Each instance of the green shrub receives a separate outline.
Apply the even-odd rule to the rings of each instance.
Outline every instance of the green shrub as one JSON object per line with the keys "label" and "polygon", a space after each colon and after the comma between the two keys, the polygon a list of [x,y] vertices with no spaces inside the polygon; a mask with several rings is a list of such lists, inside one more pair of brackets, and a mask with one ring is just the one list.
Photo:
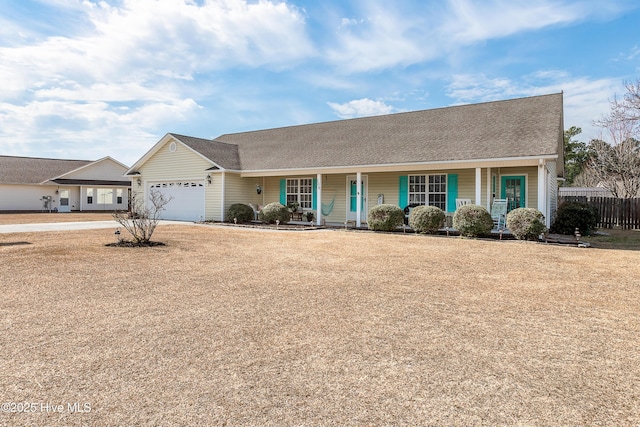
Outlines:
{"label": "green shrub", "polygon": [[380,231],[392,231],[403,224],[404,220],[404,211],[397,206],[390,204],[383,204],[375,206],[369,210],[367,219],[368,227],[373,230]]}
{"label": "green shrub", "polygon": [[470,237],[474,237],[491,234],[490,233],[493,226],[493,221],[489,212],[484,207],[477,205],[470,204],[459,207],[456,211],[453,218],[453,227],[463,236]]}
{"label": "green shrub", "polygon": [[244,223],[249,222],[254,219],[254,211],[248,204],[238,204],[234,204],[230,206],[227,215],[227,220],[233,222],[234,218],[236,219],[238,223]]}
{"label": "green shrub", "polygon": [[596,209],[585,204],[574,202],[565,202],[560,205],[556,213],[556,217],[551,227],[551,232],[560,234],[573,235],[577,227],[583,235],[588,235],[597,228],[598,218],[598,213]]}
{"label": "green shrub", "polygon": [[440,208],[433,206],[418,206],[411,209],[408,221],[410,227],[418,233],[426,233],[433,234],[437,233],[439,229],[443,227],[446,219],[445,213]]}
{"label": "green shrub", "polygon": [[259,215],[259,219],[263,222],[271,224],[276,223],[277,220],[279,220],[280,224],[284,224],[289,221],[290,217],[289,209],[285,206],[277,202],[273,202],[268,204],[264,206]]}
{"label": "green shrub", "polygon": [[508,213],[506,220],[506,226],[516,239],[523,240],[537,240],[540,235],[546,232],[546,227],[544,223],[544,215],[538,210],[531,208],[517,208]]}

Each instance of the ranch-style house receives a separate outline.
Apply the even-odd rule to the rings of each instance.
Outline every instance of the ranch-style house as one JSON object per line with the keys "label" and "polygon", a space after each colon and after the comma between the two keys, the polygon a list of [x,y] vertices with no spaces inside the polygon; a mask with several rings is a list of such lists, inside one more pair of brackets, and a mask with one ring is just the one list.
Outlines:
{"label": "ranch-style house", "polygon": [[125,173],[132,179],[132,191],[145,197],[153,188],[165,192],[173,198],[163,213],[165,219],[230,221],[225,214],[232,204],[241,203],[263,206],[271,202],[297,202],[303,211],[313,211],[316,224],[353,222],[357,227],[366,223],[368,209],[377,204],[392,203],[403,208],[410,204],[435,205],[449,213],[455,212],[457,199],[466,199],[490,209],[493,198],[509,198],[509,208],[530,207],[540,210],[549,226],[557,205],[558,177],[563,177],[563,94],[558,93],[524,98],[295,126],[222,135],[211,140],[169,133],[162,138]]}

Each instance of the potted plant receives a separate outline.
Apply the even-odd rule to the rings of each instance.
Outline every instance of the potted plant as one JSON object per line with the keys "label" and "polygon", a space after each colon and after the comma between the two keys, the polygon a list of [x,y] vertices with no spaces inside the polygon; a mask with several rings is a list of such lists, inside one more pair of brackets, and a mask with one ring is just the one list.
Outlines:
{"label": "potted plant", "polygon": [[288,205],[287,206],[292,213],[293,213],[297,212],[299,205],[299,203],[297,202],[290,202],[286,204]]}
{"label": "potted plant", "polygon": [[307,211],[305,214],[305,216],[308,222],[312,222],[314,219],[314,212],[312,211]]}

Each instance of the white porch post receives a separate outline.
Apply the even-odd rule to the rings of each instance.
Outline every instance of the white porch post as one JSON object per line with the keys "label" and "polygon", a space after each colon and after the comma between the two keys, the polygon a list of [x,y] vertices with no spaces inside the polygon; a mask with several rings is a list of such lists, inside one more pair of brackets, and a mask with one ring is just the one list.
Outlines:
{"label": "white porch post", "polygon": [[475,204],[477,205],[481,205],[481,197],[482,193],[481,184],[481,168],[476,168],[475,171]]}
{"label": "white porch post", "polygon": [[317,205],[316,216],[316,225],[320,226],[322,223],[322,174],[318,172],[317,177],[317,182],[316,195],[317,199],[316,201]]}
{"label": "white porch post", "polygon": [[491,169],[489,166],[487,169],[487,185],[486,189],[487,199],[486,206],[488,211],[490,212],[491,210],[492,183],[491,174]]}
{"label": "white porch post", "polygon": [[547,200],[546,169],[544,159],[540,159],[538,167],[538,204],[537,209],[542,212],[545,217],[545,224],[548,228],[550,226],[550,222],[549,213],[547,209]]}
{"label": "white porch post", "polygon": [[[221,209],[220,214],[221,212],[221,218],[220,220],[224,222],[225,218],[225,171],[221,172]],[[206,192],[207,190],[205,188],[205,221],[206,219]]]}
{"label": "white porch post", "polygon": [[361,227],[361,212],[362,208],[361,197],[362,197],[361,193],[362,189],[361,185],[362,175],[359,170],[356,175],[356,227]]}
{"label": "white porch post", "polygon": [[80,188],[79,203],[79,211],[82,212],[83,210],[83,187],[81,184]]}

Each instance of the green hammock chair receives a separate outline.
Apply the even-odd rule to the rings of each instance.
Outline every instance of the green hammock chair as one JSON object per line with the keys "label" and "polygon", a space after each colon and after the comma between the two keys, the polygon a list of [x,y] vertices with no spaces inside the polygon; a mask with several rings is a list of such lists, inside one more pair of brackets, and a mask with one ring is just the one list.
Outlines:
{"label": "green hammock chair", "polygon": [[328,203],[321,203],[321,212],[323,216],[329,216],[332,212],[335,204],[336,194],[337,193],[334,189],[332,200]]}

